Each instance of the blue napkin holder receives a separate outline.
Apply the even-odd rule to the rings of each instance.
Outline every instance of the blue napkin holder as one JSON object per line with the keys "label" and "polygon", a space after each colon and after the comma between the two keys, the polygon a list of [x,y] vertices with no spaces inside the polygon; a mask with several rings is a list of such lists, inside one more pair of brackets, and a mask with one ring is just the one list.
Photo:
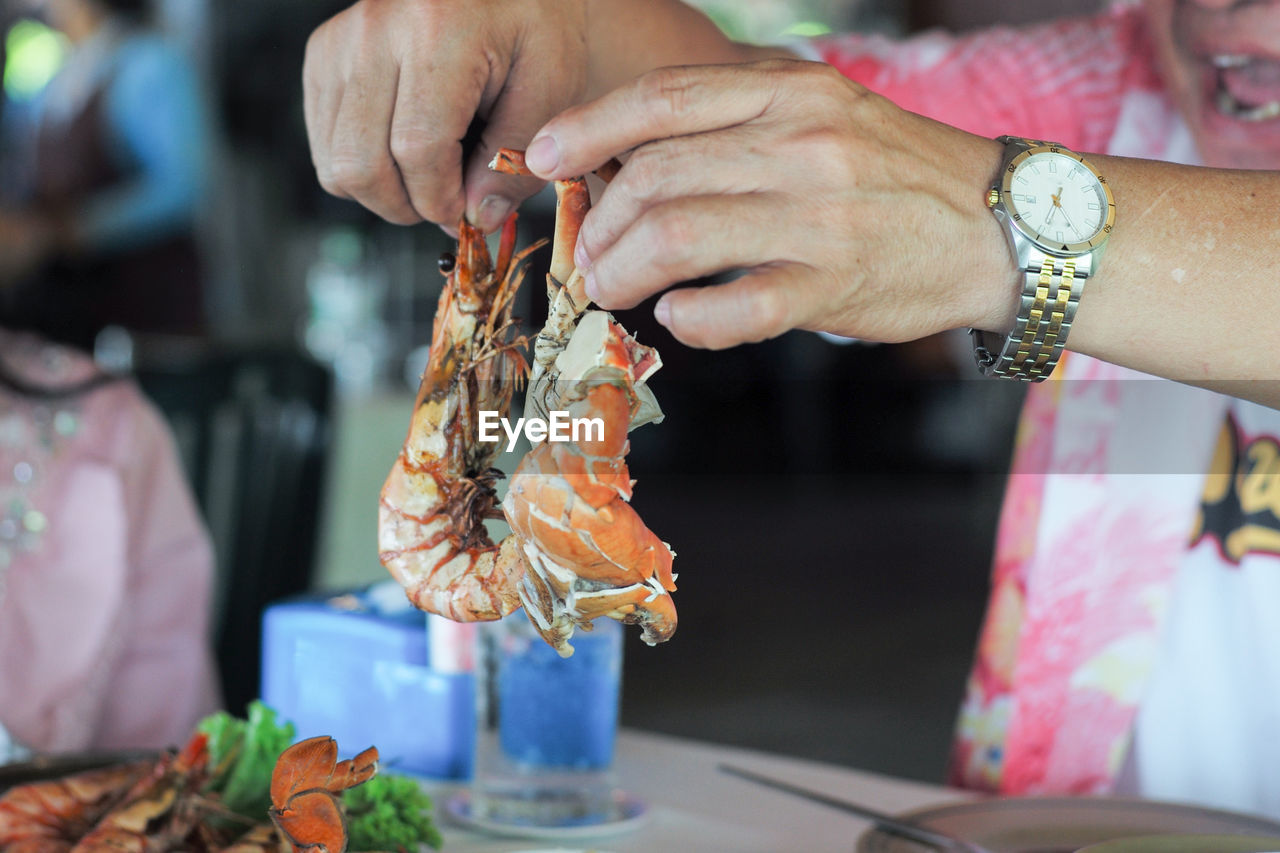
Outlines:
{"label": "blue napkin holder", "polygon": [[263,618],[262,700],[296,725],[299,739],[320,735],[333,735],[344,758],[372,745],[378,746],[382,766],[387,770],[449,780],[471,778],[475,743],[475,689],[473,673],[444,674],[429,668],[424,614],[410,607],[388,606],[388,597],[369,591],[291,599],[268,607]]}

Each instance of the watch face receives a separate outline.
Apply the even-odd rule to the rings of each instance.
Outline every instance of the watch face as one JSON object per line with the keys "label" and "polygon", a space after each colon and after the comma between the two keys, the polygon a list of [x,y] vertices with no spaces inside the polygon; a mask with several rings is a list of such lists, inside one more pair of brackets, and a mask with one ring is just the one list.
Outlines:
{"label": "watch face", "polygon": [[1004,204],[1016,227],[1037,243],[1055,253],[1084,253],[1098,246],[1110,231],[1114,216],[1114,204],[1105,180],[1077,155],[1056,146],[1043,146],[1030,149],[1014,158],[1006,169],[1002,186]]}

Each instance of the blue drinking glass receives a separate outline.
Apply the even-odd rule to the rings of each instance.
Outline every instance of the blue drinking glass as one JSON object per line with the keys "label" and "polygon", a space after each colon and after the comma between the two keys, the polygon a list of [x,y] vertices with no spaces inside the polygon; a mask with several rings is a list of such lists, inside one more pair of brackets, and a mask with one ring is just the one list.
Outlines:
{"label": "blue drinking glass", "polygon": [[622,625],[604,617],[589,631],[577,630],[571,640],[575,654],[563,659],[541,639],[522,611],[498,622],[481,625],[477,679],[477,705],[479,716],[473,799],[476,816],[495,823],[535,826],[578,826],[617,820],[612,767],[618,720],[622,662]]}

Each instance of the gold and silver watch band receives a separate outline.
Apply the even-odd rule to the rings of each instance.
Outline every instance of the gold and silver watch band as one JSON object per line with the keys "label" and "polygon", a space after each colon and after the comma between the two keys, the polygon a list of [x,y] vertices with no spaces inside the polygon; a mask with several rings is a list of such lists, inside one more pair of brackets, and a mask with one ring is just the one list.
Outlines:
{"label": "gold and silver watch band", "polygon": [[977,363],[983,374],[1041,382],[1053,370],[1060,358],[1083,291],[1084,283],[1091,271],[1092,257],[1056,258],[1032,249],[1029,260],[1039,265],[1023,269],[1024,282],[1014,329],[1006,336],[971,328]]}

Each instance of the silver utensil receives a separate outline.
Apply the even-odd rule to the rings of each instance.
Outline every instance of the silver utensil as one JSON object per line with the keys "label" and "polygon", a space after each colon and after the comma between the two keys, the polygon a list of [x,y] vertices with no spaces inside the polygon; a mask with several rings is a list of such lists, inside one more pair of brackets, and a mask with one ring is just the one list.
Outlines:
{"label": "silver utensil", "polygon": [[721,763],[717,766],[720,771],[743,779],[849,813],[873,822],[883,831],[946,853],[992,853],[988,849],[976,844],[926,828],[910,820],[894,816],[862,805],[837,798],[755,773],[745,769]]}

